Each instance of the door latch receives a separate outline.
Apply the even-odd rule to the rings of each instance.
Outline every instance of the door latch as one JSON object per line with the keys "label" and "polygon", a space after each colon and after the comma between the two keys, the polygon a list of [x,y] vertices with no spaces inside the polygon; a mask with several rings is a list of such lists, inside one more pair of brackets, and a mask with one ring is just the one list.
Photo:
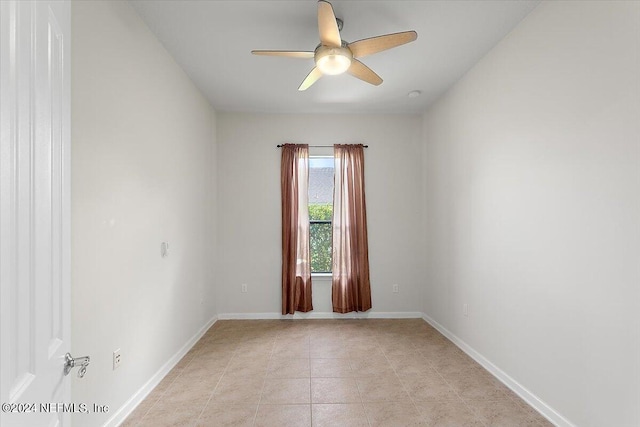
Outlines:
{"label": "door latch", "polygon": [[73,358],[70,353],[66,353],[65,356],[64,374],[68,375],[72,368],[77,366],[81,366],[78,372],[78,378],[83,378],[86,373],[87,367],[90,362],[90,357],[86,356],[77,358]]}

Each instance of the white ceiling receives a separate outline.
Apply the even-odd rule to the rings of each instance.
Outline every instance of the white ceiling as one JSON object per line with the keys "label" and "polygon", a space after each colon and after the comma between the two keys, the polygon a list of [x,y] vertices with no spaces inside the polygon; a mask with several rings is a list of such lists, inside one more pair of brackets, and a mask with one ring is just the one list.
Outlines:
{"label": "white ceiling", "polygon": [[[348,42],[383,34],[411,30],[418,31],[418,41],[361,59],[385,80],[380,86],[372,86],[349,75],[325,76],[304,93],[296,89],[314,65],[313,60],[255,56],[249,52],[253,49],[295,50],[314,50],[318,42],[316,0],[265,1],[211,1],[131,0],[132,4],[158,38],[206,96],[216,111],[232,111],[278,113],[421,113],[454,83],[508,33],[538,4],[540,0],[508,1],[358,1],[332,0],[335,15],[345,21],[341,37]],[[407,92],[420,89],[422,96],[408,99]]]}

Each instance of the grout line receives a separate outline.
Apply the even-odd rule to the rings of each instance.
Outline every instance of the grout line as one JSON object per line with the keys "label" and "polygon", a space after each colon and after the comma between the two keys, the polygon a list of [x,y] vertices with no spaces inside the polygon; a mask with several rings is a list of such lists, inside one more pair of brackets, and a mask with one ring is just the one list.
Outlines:
{"label": "grout line", "polygon": [[410,399],[409,399],[414,407],[414,408],[419,415],[422,420],[423,417],[421,412],[418,408],[415,402],[415,401],[409,392],[407,388],[400,378],[395,367],[393,365],[387,356],[387,354],[383,352],[385,358],[391,367],[392,368],[397,380],[399,381],[403,389]]}
{"label": "grout line", "polygon": [[[259,410],[262,399],[262,396],[266,382],[268,371],[269,363],[267,365],[267,371],[265,372],[262,384],[262,388],[261,388],[258,402],[254,416],[252,425],[255,425],[257,418],[257,414]],[[275,349],[275,344],[277,339],[277,335],[276,337],[274,337],[273,341],[269,355],[269,361],[270,363],[273,358]]]}
{"label": "grout line", "polygon": [[[365,408],[364,404],[364,400],[362,396],[362,393],[358,384],[357,378],[355,379],[356,383],[356,387],[358,391],[360,399],[360,402],[363,413],[364,413],[368,423],[369,427],[372,427],[372,422]],[[374,335],[374,338],[379,348],[380,345],[378,339]],[[388,359],[386,357],[386,353],[385,355],[383,351],[383,354],[387,360],[387,361],[388,363]],[[351,359],[350,361],[350,367],[351,365]]]}
{"label": "grout line", "polygon": [[[136,425],[141,425],[144,420],[151,411],[155,408],[158,403],[167,392],[170,388],[172,384],[176,382],[179,377],[182,376],[183,372],[193,361],[193,356],[184,368],[181,368],[179,373],[175,377],[158,397],[154,399],[153,403],[145,413],[140,419]],[[162,383],[162,381],[155,387],[153,388],[149,394],[152,394],[157,387]],[[174,366],[170,372],[169,370],[169,375],[174,369],[178,366]],[[187,356],[185,355],[181,360]],[[181,362],[179,360],[178,364]],[[147,396],[145,400],[149,397]],[[125,419],[123,422],[127,420]]]}
{"label": "grout line", "polygon": [[[439,370],[432,366],[432,368],[447,385],[451,388],[462,403],[474,416],[476,420],[484,426],[487,426],[483,419],[478,416],[476,411],[465,402],[465,399],[459,394],[457,389],[452,386],[442,374]],[[448,344],[454,344],[449,342]]]}
{"label": "grout line", "polygon": [[[211,401],[216,390],[225,374],[226,374],[228,368],[230,364],[233,359],[233,354],[227,363],[220,377],[216,383],[215,387],[212,390],[207,401],[203,406],[202,409],[199,414],[195,421],[195,425],[198,422],[207,407]],[[198,353],[202,352],[201,351],[200,349]],[[235,354],[235,349],[234,352]]]}

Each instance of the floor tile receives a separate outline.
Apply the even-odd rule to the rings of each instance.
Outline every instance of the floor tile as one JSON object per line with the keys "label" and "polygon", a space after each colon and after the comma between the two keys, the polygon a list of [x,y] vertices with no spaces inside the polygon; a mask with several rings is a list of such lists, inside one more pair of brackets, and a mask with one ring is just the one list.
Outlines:
{"label": "floor tile", "polygon": [[312,404],[312,423],[313,427],[369,427],[369,423],[362,404]]}
{"label": "floor tile", "polygon": [[356,379],[358,388],[363,402],[401,402],[410,401],[410,397],[404,389],[404,387],[396,375],[389,375],[387,376],[359,378]]}
{"label": "floor tile", "polygon": [[462,376],[451,378],[446,378],[447,383],[464,399],[473,400],[493,400],[507,397],[503,391],[503,388],[487,378],[479,378],[471,376]]}
{"label": "floor tile", "polygon": [[248,378],[236,378],[223,376],[213,393],[211,399],[216,402],[222,402],[230,404],[258,404],[260,400],[264,379]]}
{"label": "floor tile", "polygon": [[273,343],[246,343],[238,346],[235,351],[235,355],[240,357],[247,358],[266,358],[270,357],[273,351],[274,345]]}
{"label": "floor tile", "polygon": [[316,359],[312,358],[310,361],[310,371],[311,377],[353,377],[354,375],[351,369],[350,363],[348,359]]}
{"label": "floor tile", "polygon": [[226,426],[231,427],[249,427],[253,426],[257,410],[257,405],[229,405],[224,403],[210,402],[197,420],[196,425],[198,427]]}
{"label": "floor tile", "polygon": [[166,402],[177,403],[181,402],[190,403],[206,403],[216,386],[217,382],[213,384],[205,382],[196,382],[190,383],[187,381],[181,380],[173,383],[169,388],[158,400],[158,402]]}
{"label": "floor tile", "polygon": [[348,349],[345,343],[339,343],[327,344],[323,342],[319,343],[315,342],[310,345],[310,358],[349,358],[350,354]]}
{"label": "floor tile", "polygon": [[311,405],[265,405],[261,404],[258,408],[255,424],[255,427],[272,427],[276,426],[299,427],[311,427]]}
{"label": "floor tile", "polygon": [[295,359],[289,358],[280,358],[274,356],[269,362],[267,369],[267,378],[310,378],[310,364],[308,358]]}
{"label": "floor tile", "polygon": [[245,377],[257,377],[266,375],[270,357],[249,358],[245,357],[233,357],[224,372],[226,376]]}
{"label": "floor tile", "polygon": [[418,353],[417,354],[395,357],[390,357],[390,364],[398,375],[420,375],[429,373],[433,370],[428,360]]}
{"label": "floor tile", "polygon": [[265,426],[335,426],[390,426],[417,425],[440,426],[551,426],[547,420],[422,319],[302,320],[240,320],[218,321],[169,373],[125,421],[124,426],[212,426],[260,425]]}
{"label": "floor tile", "polygon": [[382,403],[365,403],[364,407],[371,427],[396,427],[425,426],[429,425],[424,420],[413,404],[409,402],[386,402]]}
{"label": "floor tile", "polygon": [[275,342],[272,355],[283,358],[309,358],[309,342],[308,338],[302,339],[280,339]]}
{"label": "floor tile", "polygon": [[416,406],[426,421],[427,425],[435,427],[479,427],[484,426],[483,422],[477,417],[473,411],[466,406],[464,402],[459,399],[457,400],[449,400],[422,402],[416,402]]}
{"label": "floor tile", "polygon": [[443,400],[460,399],[453,388],[446,383],[443,379],[438,376],[433,375],[431,376],[403,376],[399,376],[401,382],[413,401],[422,401]]}
{"label": "floor tile", "polygon": [[375,357],[380,356],[385,356],[381,348],[377,342],[369,339],[365,339],[360,342],[353,343],[349,343],[347,349],[350,357],[355,358]]}
{"label": "floor tile", "polygon": [[361,403],[360,395],[355,378],[311,378],[311,403],[322,403],[326,404],[333,403]]}
{"label": "floor tile", "polygon": [[310,403],[310,379],[306,378],[267,378],[265,381],[260,404],[297,404]]}
{"label": "floor tile", "polygon": [[198,403],[188,404],[181,402],[176,403],[164,404],[159,403],[154,406],[144,417],[138,425],[148,427],[168,427],[193,425],[197,419],[205,404]]}
{"label": "floor tile", "polygon": [[350,359],[351,370],[354,376],[361,377],[371,376],[392,375],[395,373],[393,368],[387,359],[384,355],[375,355],[366,358],[362,357],[354,358]]}
{"label": "floor tile", "polygon": [[141,421],[141,417],[140,419],[136,418],[132,418],[130,415],[119,427],[138,427]]}
{"label": "floor tile", "polygon": [[539,426],[538,420],[534,419],[529,413],[510,399],[500,399],[498,400],[472,400],[465,403],[475,412],[476,416],[486,424],[495,427],[504,427]]}

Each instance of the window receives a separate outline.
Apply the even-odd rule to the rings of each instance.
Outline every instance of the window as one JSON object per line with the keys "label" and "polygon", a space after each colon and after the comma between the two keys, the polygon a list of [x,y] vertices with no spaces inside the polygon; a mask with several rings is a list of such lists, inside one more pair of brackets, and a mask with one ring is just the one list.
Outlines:
{"label": "window", "polygon": [[311,273],[331,273],[332,269],[332,224],[334,177],[334,156],[314,156],[309,158],[309,179],[308,196],[309,204]]}

